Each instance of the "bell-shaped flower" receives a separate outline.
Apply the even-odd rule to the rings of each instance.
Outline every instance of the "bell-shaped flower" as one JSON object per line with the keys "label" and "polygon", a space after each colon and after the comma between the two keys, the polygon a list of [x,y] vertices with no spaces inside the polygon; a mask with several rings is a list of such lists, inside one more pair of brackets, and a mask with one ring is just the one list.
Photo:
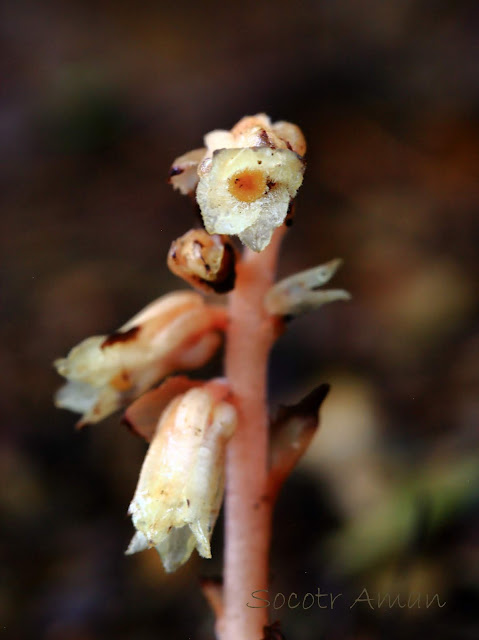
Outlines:
{"label": "bell-shaped flower", "polygon": [[[201,556],[211,558],[210,539],[222,501],[224,486],[224,463],[225,447],[236,426],[236,411],[233,405],[224,400],[229,390],[223,384],[212,382],[199,387],[194,387],[171,400],[159,419],[146,456],[135,493],[129,509],[136,532],[127,551],[127,555],[155,547],[161,557],[166,571],[171,572],[187,561],[195,547]],[[141,405],[138,410],[140,422],[145,420],[148,395],[152,395],[152,404],[163,401],[154,390],[138,401]],[[130,421],[135,422],[135,404],[128,411]]]}
{"label": "bell-shaped flower", "polygon": [[[193,192],[196,186],[196,198],[208,233],[238,235],[242,242],[255,251],[260,252],[269,244],[274,229],[283,224],[292,201],[302,183],[304,170],[305,141],[300,129],[291,123],[283,122],[272,123],[264,113],[241,119],[231,131],[215,130],[206,135],[202,159],[198,160],[202,154],[202,149],[195,150],[177,159],[172,166],[170,182],[183,193]],[[192,180],[193,166],[197,162],[197,184]]]}
{"label": "bell-shaped flower", "polygon": [[217,329],[225,328],[225,312],[222,308],[206,304],[202,296],[195,292],[179,291],[164,296],[151,304],[110,336],[96,336],[88,338],[72,349],[66,358],[59,359],[54,363],[57,371],[69,381],[56,394],[55,405],[83,414],[78,425],[97,422],[132,401],[173,371],[193,369],[204,365],[212,356],[221,342]]}

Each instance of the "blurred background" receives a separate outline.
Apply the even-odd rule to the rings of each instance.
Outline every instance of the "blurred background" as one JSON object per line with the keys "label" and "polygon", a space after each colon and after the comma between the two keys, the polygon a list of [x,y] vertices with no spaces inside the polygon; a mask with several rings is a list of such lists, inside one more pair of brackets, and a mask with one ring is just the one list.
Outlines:
{"label": "blurred background", "polygon": [[[118,416],[80,432],[74,430],[75,415],[53,409],[52,395],[61,382],[50,364],[86,336],[113,331],[149,301],[183,284],[168,272],[164,261],[169,244],[196,222],[191,203],[165,184],[170,162],[184,151],[200,146],[204,132],[230,127],[243,115],[261,112],[300,124],[309,143],[307,174],[298,198],[296,218],[282,249],[281,276],[341,256],[345,262],[332,285],[348,289],[354,298],[293,321],[275,348],[271,363],[271,406],[295,401],[322,381],[333,385],[322,411],[322,428],[307,456],[284,488],[276,510],[270,600],[278,593],[343,593],[333,609],[272,609],[287,640],[367,640],[405,638],[470,639],[479,637],[479,327],[478,260],[479,154],[479,7],[476,1],[416,0],[306,0],[294,6],[289,2],[191,3],[3,0],[0,10],[1,261],[0,360],[2,374],[0,449],[0,638],[63,640],[212,639],[214,621],[198,587],[198,577],[221,573],[222,523],[215,529],[214,560],[193,559],[179,573],[166,577],[154,551],[123,557],[133,529],[126,515],[146,446],[119,425]],[[420,607],[351,605],[365,587],[371,597],[421,594]],[[220,372],[220,356],[206,373]],[[443,606],[425,603],[437,593]]]}

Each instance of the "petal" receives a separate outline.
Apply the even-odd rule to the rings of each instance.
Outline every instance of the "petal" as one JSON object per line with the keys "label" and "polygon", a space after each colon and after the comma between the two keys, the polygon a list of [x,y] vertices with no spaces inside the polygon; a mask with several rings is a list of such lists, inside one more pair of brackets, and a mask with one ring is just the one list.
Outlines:
{"label": "petal", "polygon": [[188,152],[177,158],[173,163],[170,169],[168,181],[174,188],[178,190],[184,195],[194,192],[198,181],[197,167],[199,163],[203,158],[206,152],[206,148],[200,148]]}
{"label": "petal", "polygon": [[164,541],[155,547],[161,558],[166,572],[170,573],[175,571],[182,565],[188,561],[195,546],[196,542],[195,537],[188,526],[184,526],[180,528],[174,528]]}
{"label": "petal", "polygon": [[158,424],[158,419],[173,399],[177,396],[184,393],[194,387],[203,384],[199,381],[191,380],[185,376],[175,376],[168,379],[157,388],[144,394],[129,407],[125,413],[123,420],[133,431],[150,442],[154,434]]}

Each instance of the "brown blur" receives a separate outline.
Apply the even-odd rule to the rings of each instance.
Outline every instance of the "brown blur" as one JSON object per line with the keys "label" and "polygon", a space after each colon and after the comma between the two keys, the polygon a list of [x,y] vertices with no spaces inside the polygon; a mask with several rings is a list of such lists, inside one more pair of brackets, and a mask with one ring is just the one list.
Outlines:
{"label": "brown blur", "polygon": [[[184,285],[166,269],[166,256],[171,242],[198,222],[192,204],[165,183],[173,158],[201,144],[203,134],[215,128],[230,128],[241,116],[261,112],[299,124],[308,139],[308,168],[282,254],[281,277],[340,256],[345,262],[331,285],[352,292],[352,302],[332,304],[292,322],[274,351],[271,364],[271,406],[295,401],[320,382],[331,382],[319,436],[280,496],[275,519],[270,600],[278,593],[343,593],[334,609],[270,609],[288,640],[348,640],[473,638],[479,635],[479,322],[478,266],[479,142],[478,6],[475,1],[384,0],[292,2],[191,3],[4,0],[0,8],[0,184],[1,188],[0,359],[2,374],[0,450],[0,638],[39,640],[212,639],[213,618],[198,588],[198,577],[221,572],[221,521],[215,533],[212,561],[194,559],[178,573],[167,577],[154,551],[123,557],[133,530],[126,515],[146,446],[120,425],[118,416],[76,432],[74,415],[54,410],[51,397],[61,382],[50,364],[86,336],[113,331],[153,298]],[[438,594],[447,605],[417,608],[349,606],[365,587],[374,598],[378,594]],[[220,371],[220,358],[204,375]]]}

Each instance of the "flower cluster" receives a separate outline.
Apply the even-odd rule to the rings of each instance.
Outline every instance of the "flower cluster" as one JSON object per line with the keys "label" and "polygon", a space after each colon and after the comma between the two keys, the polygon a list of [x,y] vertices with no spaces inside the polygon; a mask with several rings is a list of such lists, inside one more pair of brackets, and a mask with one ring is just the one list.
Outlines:
{"label": "flower cluster", "polygon": [[[211,557],[210,538],[223,498],[225,449],[237,423],[235,403],[226,380],[215,380],[203,383],[172,374],[201,367],[214,355],[228,326],[226,307],[208,301],[196,291],[177,291],[159,298],[112,334],[90,337],[71,350],[67,357],[55,361],[56,370],[68,380],[56,395],[56,405],[82,414],[78,426],[99,421],[116,411],[129,405],[123,420],[150,444],[129,511],[136,531],[128,549],[129,554],[155,547],[167,571],[173,571],[187,560],[195,547],[202,557]],[[273,231],[284,223],[292,200],[302,182],[306,147],[302,133],[295,125],[284,122],[272,123],[265,114],[241,119],[230,131],[213,131],[205,136],[205,147],[189,152],[176,160],[170,172],[170,183],[184,194],[196,194],[206,229],[192,229],[172,244],[168,256],[170,270],[203,293],[225,294],[235,287],[237,261],[241,259],[228,235],[236,235],[255,252],[260,252],[269,244]],[[339,265],[338,260],[287,279],[273,286],[264,298],[264,313],[272,317],[290,316],[336,299],[347,299],[348,294],[342,290],[318,292],[317,288],[329,280]],[[301,448],[295,434],[292,461]],[[281,465],[277,465],[276,477],[282,476]],[[316,425],[317,411],[312,420]]]}

